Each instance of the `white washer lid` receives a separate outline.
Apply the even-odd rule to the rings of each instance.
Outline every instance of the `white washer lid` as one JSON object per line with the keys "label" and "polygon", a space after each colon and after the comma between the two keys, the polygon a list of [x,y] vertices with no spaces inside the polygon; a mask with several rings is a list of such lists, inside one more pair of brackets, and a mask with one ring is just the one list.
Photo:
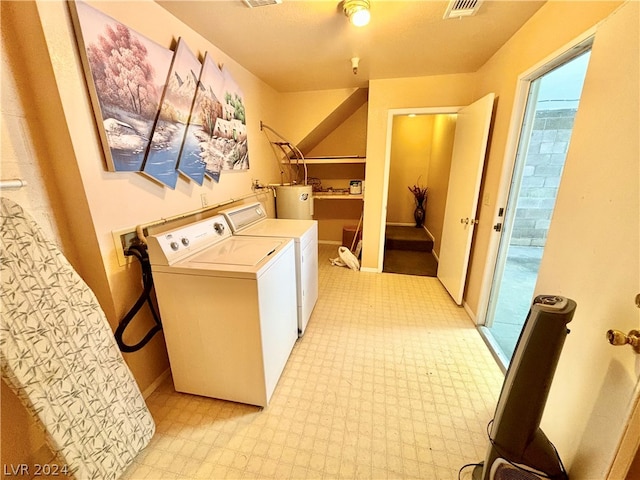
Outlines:
{"label": "white washer lid", "polygon": [[276,251],[283,242],[275,240],[263,241],[259,242],[253,241],[249,238],[237,237],[228,240],[205,250],[204,251],[189,258],[187,262],[247,266],[254,266]]}
{"label": "white washer lid", "polygon": [[288,219],[276,219],[268,218],[247,227],[238,232],[233,232],[237,235],[250,235],[266,237],[276,237],[293,238],[297,240],[301,239],[316,227],[318,221],[312,220]]}

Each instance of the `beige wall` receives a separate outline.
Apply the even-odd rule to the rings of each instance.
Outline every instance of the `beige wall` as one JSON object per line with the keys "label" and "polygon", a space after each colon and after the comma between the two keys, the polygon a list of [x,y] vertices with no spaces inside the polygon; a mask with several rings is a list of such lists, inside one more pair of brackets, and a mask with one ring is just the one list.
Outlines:
{"label": "beige wall", "polygon": [[[605,21],[596,34],[552,220],[535,290],[536,294],[555,293],[575,299],[577,307],[552,386],[543,422],[546,433],[552,438],[570,465],[571,479],[622,478],[621,472],[607,478],[608,470],[627,422],[634,396],[640,394],[640,358],[628,347],[611,347],[606,340],[605,333],[610,327],[626,332],[640,327],[640,310],[634,305],[634,298],[640,291],[640,109],[640,67],[640,3],[631,1]],[[595,224],[600,232],[611,232],[602,245],[588,240]]]}
{"label": "beige wall", "polygon": [[419,115],[412,117],[405,115],[398,115],[393,117],[389,178],[387,212],[386,223],[415,224],[414,216],[415,202],[413,194],[409,191],[408,187],[416,185],[423,187],[429,185],[429,179],[428,175],[430,166],[434,117],[429,115]]}
{"label": "beige wall", "polygon": [[[2,2],[2,170],[30,180],[28,190],[10,194],[36,213],[36,217],[59,242],[68,258],[95,292],[113,328],[138,295],[140,286],[138,265],[118,266],[110,231],[200,208],[202,193],[212,205],[250,192],[252,178],[266,183],[280,180],[273,154],[259,126],[260,119],[294,141],[300,140],[354,91],[350,89],[280,95],[150,0],[134,2],[90,2],[98,8],[159,43],[169,46],[176,36],[183,36],[191,48],[202,55],[206,50],[220,63],[224,63],[245,93],[251,168],[248,172],[223,173],[220,184],[205,183],[202,187],[180,180],[176,190],[164,189],[136,173],[114,173],[106,172],[66,3],[46,0],[35,2]],[[489,200],[482,205],[466,296],[471,311],[476,312],[490,234],[517,75],[605,17],[621,2],[553,2],[548,2],[478,73],[417,78],[374,80],[370,82],[366,148],[367,152],[363,268],[377,270],[385,188],[385,158],[389,109],[467,105],[491,90],[497,94],[498,100],[482,196]],[[146,389],[168,366],[162,338],[158,336],[140,352],[124,355],[142,389]],[[3,441],[7,438],[4,419],[21,422],[21,412],[8,410],[3,391]],[[145,313],[140,330],[152,321]],[[23,432],[30,426],[17,425]],[[3,463],[6,450],[3,443]]]}
{"label": "beige wall", "polygon": [[[28,189],[9,194],[28,209],[61,246],[64,253],[95,293],[113,329],[141,292],[139,266],[133,262],[125,267],[119,267],[111,231],[201,208],[201,194],[211,205],[250,193],[252,178],[268,184],[280,179],[271,149],[259,127],[260,120],[286,124],[295,112],[286,110],[297,105],[281,96],[152,1],[126,2],[91,2],[99,9],[160,44],[169,47],[178,36],[184,37],[194,52],[202,55],[207,52],[228,68],[245,95],[251,169],[245,172],[223,172],[219,185],[207,180],[201,187],[180,179],[175,190],[162,187],[139,174],[107,172],[79,58],[67,3],[63,1],[2,2],[2,96],[2,175],[18,176],[29,181]],[[16,463],[25,452],[35,452],[42,440],[42,436],[29,441],[29,435],[13,436],[12,430],[29,432],[32,424],[3,387],[2,454]],[[124,356],[142,390],[147,389],[169,367],[162,335],[157,335],[144,349]],[[143,309],[136,317],[128,339],[131,343],[140,338],[152,323],[148,309]],[[316,94],[329,111],[333,102],[338,106],[351,90]],[[269,196],[260,196],[260,200],[271,201]]]}
{"label": "beige wall", "polygon": [[[21,82],[16,79],[29,77],[24,64],[19,61],[23,52],[20,44],[11,40],[18,35],[14,24],[10,22],[12,3],[4,2],[0,5],[1,35],[0,50],[2,66],[0,70],[1,78],[1,124],[0,157],[2,161],[2,179],[18,178],[26,181],[30,187],[17,190],[2,191],[2,196],[10,198],[29,210],[34,218],[50,238],[54,238],[60,243],[56,219],[51,215],[54,210],[48,196],[44,178],[39,172],[39,159],[36,146],[32,144],[32,127],[38,120],[38,116],[33,114],[35,106],[30,95],[20,95]],[[24,25],[27,29],[34,25]],[[35,129],[42,130],[41,126]],[[35,6],[31,9],[35,12]],[[32,36],[29,32],[26,36]],[[46,56],[43,60],[47,62]]]}
{"label": "beige wall", "polygon": [[[94,291],[113,329],[141,291],[139,266],[133,262],[121,268],[110,232],[200,208],[203,194],[210,205],[251,193],[252,180],[257,179],[264,183],[279,182],[278,167],[270,146],[259,125],[262,121],[296,141],[302,138],[351,94],[354,89],[345,89],[280,95],[151,0],[133,2],[89,2],[100,10],[160,44],[169,47],[180,35],[197,55],[209,53],[217,63],[226,65],[245,95],[251,169],[245,172],[223,172],[219,185],[207,180],[201,187],[180,179],[175,190],[162,187],[139,174],[107,172],[96,129],[67,3],[63,1],[2,2],[2,178],[17,177],[29,181],[29,188],[8,194],[30,211],[49,234],[57,240],[66,256]],[[34,452],[42,442],[42,435],[15,437],[11,429],[26,432],[34,429],[23,410],[15,411],[18,401],[3,387],[3,420],[10,417],[13,423],[3,422],[3,462],[7,456],[16,464],[24,452]],[[143,392],[169,367],[162,335],[157,335],[142,351],[123,355]],[[136,317],[125,339],[134,344],[153,323],[150,313],[144,308]],[[271,195],[260,195],[259,200],[272,204]]]}
{"label": "beige wall", "polygon": [[[365,156],[366,149],[368,106],[366,102],[352,114],[308,153],[307,157],[324,156]],[[341,244],[342,240],[344,227],[356,227],[362,213],[363,205],[361,200],[352,199],[344,200],[324,200],[316,199],[314,203],[314,219],[318,221],[318,233],[320,242]],[[364,180],[365,174],[365,165],[356,163],[329,163],[325,164],[309,164],[308,169],[309,177],[319,178],[323,188],[331,187],[336,188],[348,188],[350,180]]]}
{"label": "beige wall", "polygon": [[484,175],[478,214],[480,223],[477,225],[464,298],[469,311],[477,315],[483,286],[487,253],[490,249],[490,239],[494,233],[492,226],[497,209],[503,205],[497,203],[500,179],[503,167],[506,146],[510,125],[518,76],[532,67],[608,16],[622,2],[572,2],[552,1],[545,4],[487,63],[480,68],[475,77],[476,85],[474,98],[479,98],[490,92],[496,93],[497,100]]}
{"label": "beige wall", "polygon": [[475,87],[473,74],[460,74],[426,77],[420,77],[397,79],[371,80],[369,87],[369,112],[367,130],[367,149],[366,182],[364,213],[363,248],[362,266],[364,270],[381,271],[380,247],[381,233],[386,216],[384,200],[387,192],[385,165],[389,116],[389,110],[394,109],[426,107],[446,107],[467,105],[473,101],[473,94]]}
{"label": "beige wall", "polygon": [[279,93],[277,107],[265,115],[264,122],[268,124],[294,144],[298,143],[310,133],[353,93],[358,89],[339,89],[302,92]]}
{"label": "beige wall", "polygon": [[378,271],[381,267],[378,257],[384,192],[384,160],[386,150],[388,110],[404,108],[459,106],[466,105],[492,91],[498,99],[485,169],[482,200],[479,211],[480,221],[475,235],[465,300],[472,314],[477,310],[492,223],[507,134],[518,75],[594,25],[614,10],[622,2],[572,2],[552,1],[545,4],[477,73],[441,76],[378,80],[371,81],[369,87],[369,109],[367,151],[367,194],[365,202],[364,245],[362,264],[364,269]]}
{"label": "beige wall", "polygon": [[[27,55],[39,64],[42,74],[50,74],[51,68],[38,22],[18,20],[27,17],[36,18],[37,12],[34,3],[0,2],[0,11],[2,41],[0,45],[2,64],[1,139],[1,165],[2,179],[17,178],[27,181],[27,186],[19,190],[2,190],[2,196],[13,200],[25,208],[39,225],[46,236],[64,248],[69,260],[77,262],[77,251],[65,226],[67,222],[58,193],[57,183],[49,180],[56,174],[50,166],[47,144],[52,140],[47,138],[46,120],[37,113],[37,103],[30,86],[23,80],[30,78],[31,71],[22,60]],[[52,460],[50,454],[44,446],[44,435],[41,429],[32,419],[3,380],[0,385],[1,395],[1,448],[3,465]],[[22,36],[31,40],[30,46],[14,40]]]}
{"label": "beige wall", "polygon": [[428,176],[429,180],[428,185],[429,189],[426,210],[426,226],[434,239],[434,245],[433,250],[436,256],[440,255],[441,241],[449,178],[450,173],[456,122],[457,115],[453,114],[439,114],[434,117],[431,154]]}
{"label": "beige wall", "polygon": [[[83,260],[76,267],[94,290],[113,328],[134,302],[140,290],[139,267],[133,263],[127,267],[120,267],[117,261],[111,231],[201,208],[201,195],[205,195],[210,205],[249,192],[252,178],[268,181],[274,180],[275,164],[262,161],[271,152],[268,145],[259,134],[259,122],[264,110],[274,107],[275,95],[273,91],[153,2],[141,1],[133,9],[130,3],[108,2],[95,4],[99,9],[160,44],[168,46],[178,36],[182,36],[193,51],[203,55],[206,50],[219,63],[224,63],[243,90],[247,107],[247,120],[249,135],[254,141],[249,143],[251,170],[246,172],[223,173],[219,185],[207,180],[201,187],[180,179],[174,191],[163,187],[137,173],[107,173],[102,155],[68,10],[66,2],[37,2],[37,6],[47,50],[52,63],[53,75],[43,79],[34,89],[36,95],[46,91],[50,93],[43,101],[42,115],[48,117],[47,124],[54,135],[67,139],[65,153],[52,155],[50,159],[55,169],[61,173],[57,181],[62,199],[68,206],[67,215],[73,222],[76,205],[82,207],[87,217],[79,225],[69,225],[77,243],[83,244],[90,255],[83,253]],[[148,387],[168,365],[162,337],[158,335],[143,351],[124,355],[142,389]],[[151,324],[150,316],[145,310],[135,326],[142,331]]]}
{"label": "beige wall", "polygon": [[365,157],[366,151],[368,104],[366,102],[351,115],[337,128],[326,137],[308,153],[308,157],[319,156],[351,156],[355,155]]}

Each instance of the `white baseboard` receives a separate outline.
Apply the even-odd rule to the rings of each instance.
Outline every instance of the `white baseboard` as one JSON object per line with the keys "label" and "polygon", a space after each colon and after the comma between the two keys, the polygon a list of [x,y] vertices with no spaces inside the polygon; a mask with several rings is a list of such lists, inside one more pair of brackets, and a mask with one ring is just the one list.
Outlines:
{"label": "white baseboard", "polygon": [[473,312],[469,306],[466,301],[463,301],[463,305],[462,305],[465,311],[473,322],[476,324],[476,316],[475,312]]}
{"label": "white baseboard", "polygon": [[433,234],[427,229],[429,228],[424,227],[424,229],[431,240],[435,243],[435,238]]}
{"label": "white baseboard", "polygon": [[156,380],[151,384],[142,392],[143,398],[147,399],[160,385],[170,374],[171,372],[170,368],[167,368],[164,372],[160,374]]}
{"label": "white baseboard", "polygon": [[381,273],[381,270],[376,268],[366,267],[361,267],[360,271],[362,272],[375,273]]}

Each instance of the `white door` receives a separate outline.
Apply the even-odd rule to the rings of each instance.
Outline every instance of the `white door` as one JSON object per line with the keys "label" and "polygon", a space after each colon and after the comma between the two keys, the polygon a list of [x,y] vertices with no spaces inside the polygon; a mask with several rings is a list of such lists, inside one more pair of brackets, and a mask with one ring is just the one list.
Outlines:
{"label": "white door", "polygon": [[482,176],[485,160],[485,155],[495,95],[491,93],[462,109],[458,113],[444,219],[440,253],[437,276],[458,305],[462,305],[462,297],[465,284]]}
{"label": "white door", "polygon": [[622,479],[624,475],[608,475],[620,439],[628,422],[633,400],[639,389],[640,357],[630,346],[610,346],[605,335],[610,328],[625,332],[640,328],[640,311],[635,304],[635,297],[640,291],[640,105],[639,75],[640,41],[639,31],[640,4],[628,1],[597,29],[555,208],[539,273],[535,294],[545,293],[558,294],[574,299],[577,307],[555,376],[541,427],[557,447],[568,468],[571,479]]}
{"label": "white door", "polygon": [[[569,54],[565,53],[547,64],[530,81],[527,101],[512,172],[508,198],[492,234],[500,237],[493,278],[489,294],[489,303],[484,321],[483,333],[493,339],[490,343],[505,369],[510,361],[530,307],[550,221],[552,217],[559,183],[569,143],[572,125],[581,94],[588,63],[591,41],[584,43],[584,52],[581,46],[571,48]],[[554,151],[553,155],[539,153],[542,151]]]}

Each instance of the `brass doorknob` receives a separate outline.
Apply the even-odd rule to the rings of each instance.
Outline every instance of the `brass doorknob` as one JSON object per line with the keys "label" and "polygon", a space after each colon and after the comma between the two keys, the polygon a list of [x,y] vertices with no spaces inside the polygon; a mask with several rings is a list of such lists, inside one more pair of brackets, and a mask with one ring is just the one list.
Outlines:
{"label": "brass doorknob", "polygon": [[616,346],[620,346],[628,344],[631,346],[636,353],[640,354],[640,331],[636,330],[631,330],[626,336],[623,332],[616,330],[607,330],[607,338],[610,344]]}

